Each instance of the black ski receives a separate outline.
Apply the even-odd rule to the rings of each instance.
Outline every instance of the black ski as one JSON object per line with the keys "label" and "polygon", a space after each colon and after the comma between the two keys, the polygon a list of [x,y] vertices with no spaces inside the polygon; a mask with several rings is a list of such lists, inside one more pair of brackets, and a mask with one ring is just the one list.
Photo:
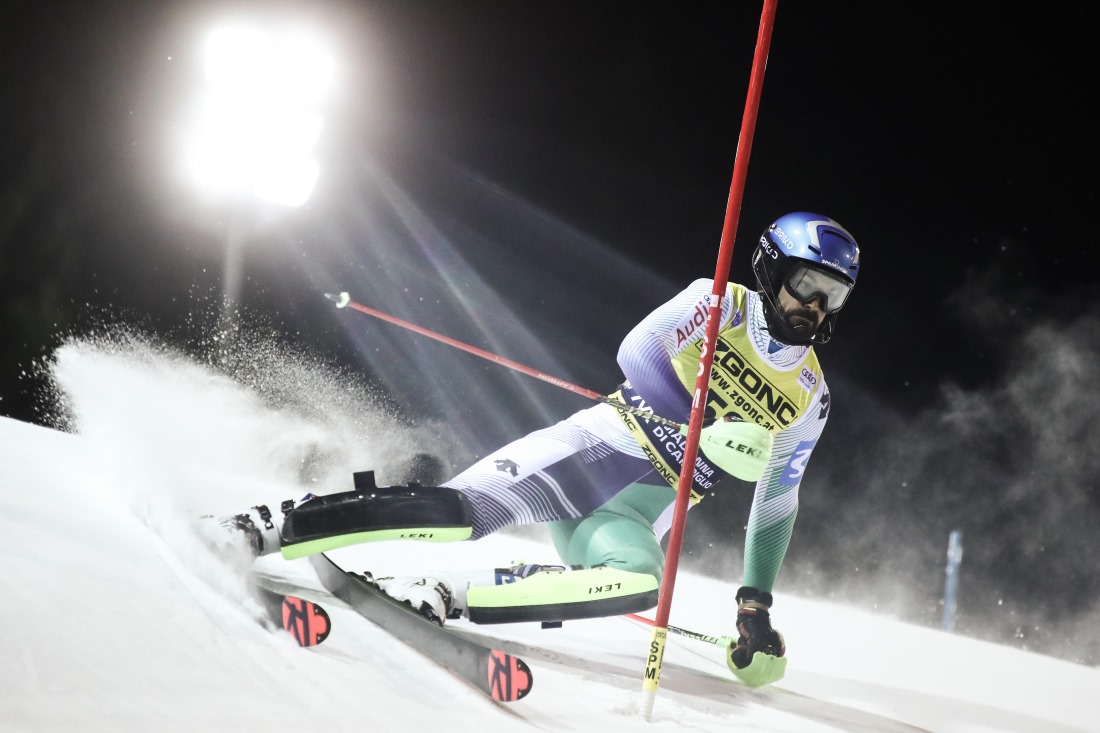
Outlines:
{"label": "black ski", "polygon": [[267,588],[254,580],[249,583],[254,596],[264,610],[266,625],[276,630],[281,629],[289,632],[299,646],[310,647],[322,643],[328,636],[331,630],[331,619],[323,607],[314,602],[297,596],[281,593]]}
{"label": "black ski", "polygon": [[497,701],[510,702],[522,699],[531,691],[534,676],[524,661],[490,645],[462,636],[423,617],[406,604],[395,600],[361,577],[344,570],[322,553],[310,556],[310,561],[317,572],[323,586],[362,615]]}

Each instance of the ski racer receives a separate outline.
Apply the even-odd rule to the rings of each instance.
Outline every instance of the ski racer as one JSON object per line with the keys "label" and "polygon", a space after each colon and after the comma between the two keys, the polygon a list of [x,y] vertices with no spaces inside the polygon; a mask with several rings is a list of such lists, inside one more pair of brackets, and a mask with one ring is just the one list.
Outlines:
{"label": "ski racer", "polygon": [[[377,586],[439,624],[462,615],[475,622],[554,621],[634,612],[655,606],[665,558],[660,541],[670,528],[686,437],[668,424],[688,422],[714,281],[700,278],[648,315],[625,336],[617,355],[625,379],[607,400],[494,451],[438,487],[376,487],[371,473],[357,474],[357,490],[285,503],[278,513],[259,505],[242,514],[220,519],[221,534],[255,556],[278,552],[291,559],[364,541],[406,539],[439,541],[476,540],[510,526],[546,522],[563,565],[528,565],[488,571],[374,579]],[[761,235],[751,259],[758,290],[729,283],[722,299],[703,433],[689,501],[692,507],[730,477],[756,483],[746,529],[742,581],[736,593],[738,638],[727,650],[727,662],[735,674],[754,663],[754,656],[784,657],[784,637],[771,626],[772,590],[793,533],[800,483],[829,414],[830,395],[815,347],[830,341],[859,274],[860,250],[853,236],[833,219],[816,213],[794,211],[775,220]]]}

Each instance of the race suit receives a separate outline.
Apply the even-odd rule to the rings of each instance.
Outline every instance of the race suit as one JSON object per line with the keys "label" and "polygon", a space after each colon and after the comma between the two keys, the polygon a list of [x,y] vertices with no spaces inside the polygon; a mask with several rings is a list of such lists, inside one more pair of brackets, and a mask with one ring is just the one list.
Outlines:
{"label": "race suit", "polygon": [[[460,490],[470,499],[474,540],[509,526],[548,521],[555,545],[565,564],[589,567],[603,564],[661,577],[665,563],[661,540],[670,528],[686,439],[674,429],[603,402],[500,448],[442,485]],[[756,486],[747,527],[742,584],[770,592],[788,547],[797,511],[799,485],[828,416],[829,394],[813,347],[781,345],[769,337],[760,294],[730,283],[722,300],[720,328],[715,346],[704,424],[728,414],[762,425],[774,435],[773,454]],[[699,279],[643,319],[623,340],[617,358],[626,380],[609,396],[614,400],[682,424],[688,423],[713,285],[710,279]],[[691,507],[716,489],[725,478],[723,490],[735,490],[740,483],[699,454],[692,483]]]}

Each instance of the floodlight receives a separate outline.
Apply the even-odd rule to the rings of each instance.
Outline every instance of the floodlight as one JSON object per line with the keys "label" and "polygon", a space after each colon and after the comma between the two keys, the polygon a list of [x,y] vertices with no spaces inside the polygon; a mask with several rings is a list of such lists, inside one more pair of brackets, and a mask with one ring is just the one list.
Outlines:
{"label": "floodlight", "polygon": [[204,71],[207,85],[197,111],[193,137],[185,153],[191,178],[205,191],[224,198],[246,199],[251,197],[293,207],[304,204],[319,178],[320,165],[311,153],[323,124],[316,109],[332,75],[333,61],[315,40],[296,32],[275,34],[255,28],[227,27],[214,31],[206,42]]}

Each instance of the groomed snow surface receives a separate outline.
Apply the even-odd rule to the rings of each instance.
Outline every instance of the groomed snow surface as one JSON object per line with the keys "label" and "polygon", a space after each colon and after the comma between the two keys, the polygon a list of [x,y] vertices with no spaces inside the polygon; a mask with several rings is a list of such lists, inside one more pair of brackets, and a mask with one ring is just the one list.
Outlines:
{"label": "groomed snow surface", "polygon": [[[76,351],[60,355],[57,369],[79,429],[71,433],[0,418],[0,549],[4,662],[0,667],[0,730],[9,731],[365,731],[735,731],[888,731],[993,732],[1098,731],[1100,670],[896,621],[883,616],[777,592],[773,619],[788,641],[787,678],[768,688],[748,689],[733,679],[717,646],[673,635],[669,641],[651,716],[642,714],[642,678],[651,630],[624,617],[568,622],[561,629],[543,629],[537,624],[477,626],[456,620],[456,626],[499,639],[501,647],[524,658],[533,670],[534,688],[527,698],[509,705],[494,702],[325,593],[306,559],[287,562],[277,555],[258,560],[259,570],[305,588],[331,613],[333,632],[321,646],[307,650],[256,623],[240,577],[208,556],[194,535],[190,522],[200,512],[233,513],[257,502],[291,498],[295,487],[259,469],[278,429],[257,440],[256,426],[278,421],[225,384],[187,366],[135,362]],[[331,556],[347,568],[385,574],[504,566],[513,561],[556,562],[552,548],[530,535],[502,533],[472,544],[380,543],[335,551]],[[680,572],[670,623],[714,636],[732,633],[734,584]],[[132,403],[117,399],[122,383]]]}

